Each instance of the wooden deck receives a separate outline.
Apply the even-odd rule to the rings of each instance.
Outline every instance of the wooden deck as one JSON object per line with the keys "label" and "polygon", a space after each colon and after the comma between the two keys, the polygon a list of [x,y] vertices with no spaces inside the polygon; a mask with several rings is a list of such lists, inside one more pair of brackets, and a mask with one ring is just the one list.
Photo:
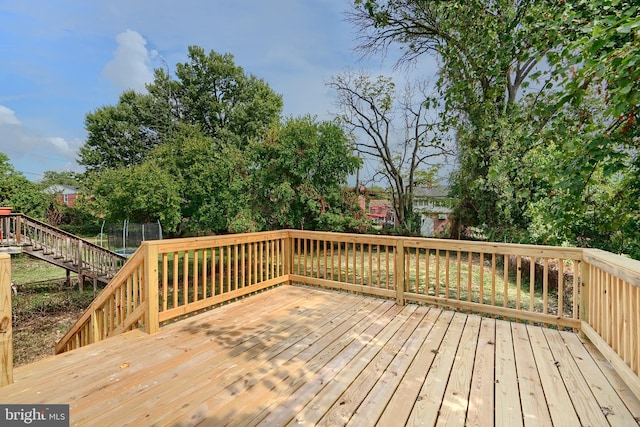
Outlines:
{"label": "wooden deck", "polygon": [[312,425],[397,426],[401,425],[596,426],[638,426],[640,400],[630,392],[597,351],[574,334],[417,305],[397,306],[393,301],[299,287],[283,286],[165,326],[155,336],[135,331],[15,369],[14,384],[0,390],[1,403],[69,403],[72,425],[162,425]]}

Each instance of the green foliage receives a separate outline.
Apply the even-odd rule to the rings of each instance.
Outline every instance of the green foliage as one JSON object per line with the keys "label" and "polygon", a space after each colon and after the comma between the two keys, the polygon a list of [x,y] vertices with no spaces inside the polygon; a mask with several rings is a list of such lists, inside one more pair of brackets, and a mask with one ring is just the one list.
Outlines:
{"label": "green foliage", "polygon": [[158,102],[150,95],[139,94],[132,91],[126,91],[121,95],[117,105],[101,107],[92,113],[86,114],[85,125],[88,135],[87,140],[79,152],[79,163],[85,166],[88,171],[98,171],[131,166],[141,163],[152,149],[159,144],[162,136],[157,121],[148,107]]}
{"label": "green foliage", "polygon": [[[247,158],[248,154],[232,143],[226,144],[224,140],[214,139],[193,128],[182,126],[179,134],[171,141],[158,148],[153,154],[163,169],[180,182],[180,192],[182,201],[180,205],[181,215],[184,220],[181,231],[190,233],[207,232],[223,233],[229,230],[232,220],[245,210],[250,196],[247,174]],[[235,231],[238,226],[236,221]]]}
{"label": "green foliage", "polygon": [[52,197],[44,193],[42,187],[24,177],[21,173],[16,171],[10,163],[8,157],[4,153],[0,153],[0,206],[8,206],[13,208],[13,212],[20,213],[39,219],[45,218],[47,206],[52,202]]}
{"label": "green foliage", "polygon": [[209,233],[244,232],[285,227],[295,227],[317,229],[356,230],[369,225],[352,197],[341,190],[347,175],[354,172],[359,163],[346,136],[337,124],[317,121],[308,117],[278,121],[283,101],[262,80],[245,74],[241,67],[235,66],[232,55],[206,54],[201,48],[190,47],[189,62],[177,66],[177,81],[171,81],[163,71],[156,70],[154,83],[148,86],[148,96],[125,92],[116,107],[106,107],[88,116],[90,138],[83,148],[83,158],[90,171],[87,175],[87,193],[94,195],[83,210],[103,214],[111,221],[127,219],[140,222],[160,221],[167,232],[185,235]]}
{"label": "green foliage", "polygon": [[404,61],[426,53],[435,53],[441,63],[438,86],[446,107],[442,118],[455,133],[458,146],[458,169],[452,176],[452,191],[459,203],[455,210],[456,226],[479,226],[488,239],[566,245],[594,246],[640,258],[640,217],[638,206],[640,187],[638,144],[640,129],[637,125],[640,76],[637,65],[640,55],[638,6],[627,0],[607,0],[564,2],[443,1],[421,2],[356,0],[350,18],[360,29],[363,40],[360,48],[370,53],[381,51],[396,43],[404,50]]}
{"label": "green foliage", "polygon": [[205,135],[214,138],[224,138],[228,144],[234,138],[237,144],[246,143],[253,138],[261,136],[278,119],[282,109],[282,99],[280,95],[275,94],[263,80],[251,75],[247,75],[242,68],[236,65],[231,54],[220,54],[212,51],[207,55],[202,48],[192,45],[189,49],[189,62],[177,64],[176,75],[178,79],[173,86],[175,95],[179,102],[180,117],[187,123],[199,126]]}
{"label": "green foliage", "polygon": [[163,227],[170,232],[175,230],[181,220],[180,211],[180,204],[181,200],[179,183],[167,170],[163,168],[153,159],[137,165],[115,169],[107,169],[102,172],[92,188],[96,203],[96,208],[101,212],[106,213],[106,219],[110,221],[118,221],[124,218],[136,222],[146,223],[160,221]]}
{"label": "green foliage", "polygon": [[638,119],[640,99],[640,37],[640,24],[639,5],[632,1],[612,0],[581,0],[569,3],[562,18],[568,22],[572,31],[578,35],[576,41],[568,46],[558,60],[564,60],[563,65],[571,71],[566,77],[567,90],[564,100],[579,99],[587,88],[600,85],[605,92],[607,102],[606,115],[614,119],[623,118],[622,126],[635,125]]}
{"label": "green foliage", "polygon": [[314,118],[307,116],[299,118],[289,118],[271,130],[264,141],[255,143],[252,147],[253,163],[251,169],[253,182],[254,196],[251,200],[252,210],[260,214],[265,229],[291,228],[342,231],[354,231],[367,226],[356,200],[342,190],[348,174],[354,173],[361,161],[354,155],[352,144],[338,124],[334,122],[319,122]]}
{"label": "green foliage", "polygon": [[64,206],[56,205],[54,209],[59,209],[61,215],[58,225],[52,224],[50,217],[48,222],[53,225],[63,230],[79,236],[94,236],[100,233],[104,218],[100,216],[96,216],[94,210],[96,206],[92,201],[85,198],[79,198],[72,208]]}
{"label": "green foliage", "polygon": [[81,177],[74,172],[68,171],[59,172],[55,171],[44,171],[43,177],[40,181],[41,186],[44,188],[54,185],[65,185],[75,187],[79,187]]}
{"label": "green foliage", "polygon": [[282,97],[277,94],[262,80],[246,74],[242,68],[234,64],[232,55],[211,52],[207,55],[202,48],[192,45],[189,49],[189,61],[176,64],[176,80],[172,80],[162,69],[155,70],[153,83],[147,85],[148,93],[143,94],[127,91],[122,94],[117,105],[102,107],[87,115],[85,123],[88,134],[87,140],[80,150],[80,163],[90,171],[98,171],[136,165],[146,160],[154,148],[174,138],[184,124],[198,129],[205,135],[227,144],[242,145],[266,131],[270,125],[277,121],[282,109]]}
{"label": "green foliage", "polygon": [[185,233],[224,232],[230,229],[250,230],[256,228],[247,212],[248,186],[246,161],[249,142],[262,136],[271,125],[277,122],[282,108],[282,97],[274,93],[264,81],[245,73],[242,68],[234,64],[232,54],[207,53],[201,48],[193,46],[189,48],[189,61],[176,65],[176,81],[162,70],[155,70],[154,82],[147,86],[147,95],[128,91],[122,94],[117,105],[103,107],[86,116],[88,140],[80,150],[80,163],[86,166],[88,193],[96,197],[88,203],[94,212],[104,214],[110,220],[161,221],[165,230]]}

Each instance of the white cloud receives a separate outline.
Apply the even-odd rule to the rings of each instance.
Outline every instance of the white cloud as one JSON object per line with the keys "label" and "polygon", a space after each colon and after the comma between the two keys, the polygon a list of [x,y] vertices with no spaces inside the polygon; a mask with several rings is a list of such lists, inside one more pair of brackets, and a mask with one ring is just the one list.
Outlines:
{"label": "white cloud", "polygon": [[104,72],[105,76],[113,83],[123,90],[133,89],[139,92],[146,92],[145,85],[153,80],[153,73],[150,63],[152,58],[157,55],[156,51],[149,52],[146,47],[147,42],[144,37],[137,32],[132,30],[127,30],[116,35],[116,41],[118,45],[114,53],[114,58],[105,65]]}
{"label": "white cloud", "polygon": [[77,151],[83,142],[78,139],[68,140],[61,137],[49,137],[41,135],[39,131],[22,122],[11,109],[0,105],[0,151],[8,156],[12,165],[17,170],[29,174],[28,178],[37,180],[42,170],[81,170],[75,160]]}
{"label": "white cloud", "polygon": [[16,116],[14,111],[4,106],[0,105],[0,125],[20,125],[21,123]]}
{"label": "white cloud", "polygon": [[50,137],[46,139],[62,154],[68,155],[70,154],[74,154],[74,152],[70,145],[68,141],[67,142],[64,138],[58,137]]}

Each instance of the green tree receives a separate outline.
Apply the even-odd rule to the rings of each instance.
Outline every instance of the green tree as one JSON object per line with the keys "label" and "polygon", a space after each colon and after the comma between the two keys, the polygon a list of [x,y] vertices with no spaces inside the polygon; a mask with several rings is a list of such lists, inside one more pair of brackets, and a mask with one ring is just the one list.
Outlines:
{"label": "green tree", "polygon": [[438,87],[444,106],[441,118],[455,136],[458,153],[458,172],[452,176],[452,190],[459,202],[455,212],[459,223],[469,225],[486,224],[495,229],[500,228],[501,213],[495,188],[486,186],[487,177],[495,158],[503,153],[505,130],[514,128],[531,121],[518,105],[523,98],[531,97],[530,111],[537,111],[538,93],[548,90],[547,80],[552,77],[538,66],[545,55],[557,46],[561,36],[553,19],[548,19],[559,7],[557,2],[520,0],[515,2],[478,0],[466,1],[404,1],[396,0],[380,1],[356,0],[350,18],[360,32],[360,49],[368,54],[383,52],[393,46],[399,46],[403,53],[401,61],[410,61],[423,54],[431,54],[437,57],[440,65]]}
{"label": "green tree", "polygon": [[20,213],[39,219],[45,219],[47,208],[52,201],[52,197],[44,193],[42,187],[35,183],[25,178],[23,174],[15,170],[11,164],[8,156],[0,152],[0,206],[8,206],[13,208],[13,212]]}
{"label": "green tree", "polygon": [[180,208],[181,199],[180,192],[180,181],[167,170],[159,165],[155,160],[151,159],[138,165],[116,169],[108,169],[102,172],[93,184],[91,188],[95,202],[92,207],[98,212],[104,214],[108,221],[119,221],[125,219],[129,219],[134,222],[147,223],[160,221],[163,228],[170,232],[174,232],[182,219]]}
{"label": "green tree", "polygon": [[43,177],[40,181],[41,186],[46,187],[44,188],[54,185],[65,185],[69,186],[78,187],[80,184],[81,177],[77,173],[69,171],[64,171],[60,172],[56,171],[46,171],[43,173]]}
{"label": "green tree", "polygon": [[[222,233],[230,231],[256,231],[256,227],[251,217],[247,217],[247,208],[250,195],[247,165],[250,154],[233,144],[228,144],[208,136],[193,127],[183,125],[173,140],[156,149],[153,155],[160,165],[180,182],[181,206],[181,214],[185,220],[182,225],[182,231],[186,233],[200,233],[209,232]],[[247,219],[245,228],[238,229],[240,217]],[[230,225],[236,218],[235,227]]]}
{"label": "green tree", "polygon": [[460,225],[483,225],[489,239],[592,246],[639,256],[640,220],[638,201],[640,197],[638,104],[640,75],[638,71],[638,6],[629,1],[607,0],[565,2],[537,1],[381,1],[355,0],[351,18],[361,31],[361,49],[369,53],[384,51],[393,45],[403,49],[405,62],[425,53],[435,54],[441,64],[438,85],[446,106],[444,119],[455,129],[459,167],[452,178],[453,190],[460,202],[455,211]]}
{"label": "green tree", "polygon": [[[595,246],[615,252],[626,253],[640,260],[640,216],[640,158],[638,151],[640,100],[640,72],[637,64],[640,60],[640,19],[638,15],[638,5],[629,1],[604,0],[586,1],[569,2],[557,20],[564,22],[566,33],[574,35],[564,49],[548,59],[563,88],[557,97],[558,113],[550,122],[549,131],[565,138],[565,143],[559,146],[555,164],[557,169],[551,168],[548,175],[553,179],[555,197],[553,207],[543,200],[538,201],[531,213],[534,225],[546,220],[555,225],[556,233],[545,233],[545,238],[557,238],[583,246]],[[567,112],[573,117],[573,125],[567,122]]]}
{"label": "green tree", "polygon": [[600,86],[606,93],[606,115],[614,120],[613,127],[628,128],[636,125],[639,113],[640,93],[640,26],[639,6],[636,2],[619,0],[582,0],[569,3],[562,17],[573,32],[577,34],[576,40],[556,59],[565,61],[560,63],[571,71],[566,80],[567,88],[565,100],[582,96],[588,87]]}
{"label": "green tree", "polygon": [[419,222],[413,212],[413,191],[416,185],[423,183],[423,178],[433,175],[439,163],[444,160],[444,156],[451,153],[441,136],[438,120],[430,117],[437,103],[435,99],[427,94],[425,82],[409,83],[399,95],[393,82],[389,77],[380,76],[374,80],[369,75],[346,72],[335,77],[329,82],[329,86],[336,90],[339,110],[339,119],[354,136],[356,149],[367,158],[373,159],[379,162],[381,169],[378,174],[382,176],[391,190],[394,207],[399,224],[404,233],[409,234],[418,232]]}
{"label": "green tree", "polygon": [[264,81],[246,73],[233,62],[233,56],[212,51],[207,55],[201,47],[190,46],[188,62],[176,64],[176,80],[161,69],[155,70],[153,82],[147,86],[148,93],[143,94],[127,91],[122,94],[117,105],[102,107],[87,115],[85,125],[88,135],[87,140],[80,150],[80,164],[92,171],[135,165],[143,162],[154,148],[173,138],[181,124],[192,125],[222,145],[233,144],[240,146],[261,135],[270,125],[278,120],[282,109],[282,98],[271,89]]}
{"label": "green tree", "polygon": [[228,143],[233,140],[238,144],[245,144],[253,138],[260,137],[274,123],[278,120],[282,110],[282,97],[274,92],[263,80],[245,73],[242,67],[236,65],[231,54],[220,54],[212,51],[207,55],[202,48],[192,45],[189,49],[189,62],[177,64],[176,74],[177,80],[173,86],[175,95],[178,101],[179,115],[184,122],[199,126],[205,135],[214,138],[218,138]]}
{"label": "green tree", "polygon": [[363,231],[368,224],[354,194],[344,191],[347,176],[355,172],[361,161],[353,153],[353,146],[337,122],[319,121],[309,116],[289,119],[271,129],[264,141],[257,142],[252,145],[253,162],[251,169],[254,192],[250,206],[259,216],[264,228],[268,229],[291,228],[339,231]]}
{"label": "green tree", "polygon": [[88,134],[86,143],[79,150],[79,163],[89,171],[100,171],[106,169],[112,169],[130,166],[141,163],[152,149],[160,143],[162,135],[152,112],[147,108],[155,103],[150,95],[136,93],[132,91],[126,91],[120,97],[117,105],[101,107],[92,113],[86,114],[85,125]]}
{"label": "green tree", "polygon": [[[114,219],[141,218],[155,218],[167,221],[165,229],[191,233],[207,231],[220,232],[241,228],[242,218],[249,218],[245,223],[249,230],[255,228],[246,207],[247,181],[246,158],[250,157],[246,150],[251,140],[259,140],[270,126],[278,121],[282,108],[282,99],[262,80],[246,74],[242,68],[234,64],[232,54],[207,53],[201,48],[192,45],[189,49],[189,60],[176,66],[175,80],[162,69],[155,70],[154,82],[147,86],[148,94],[125,91],[116,106],[103,107],[86,116],[88,139],[80,151],[80,163],[86,166],[94,195],[108,198],[108,203],[100,209]],[[169,172],[173,178],[167,197],[173,197],[175,191],[181,196],[176,205],[173,201],[163,206],[154,200],[141,200],[141,196],[133,187],[133,178],[150,179],[158,168]],[[146,190],[153,189],[150,183],[141,183],[140,187]],[[166,175],[161,175],[158,182],[165,182]],[[185,221],[175,220],[180,214]],[[177,209],[172,214],[168,208]],[[109,187],[114,188],[110,196]]]}

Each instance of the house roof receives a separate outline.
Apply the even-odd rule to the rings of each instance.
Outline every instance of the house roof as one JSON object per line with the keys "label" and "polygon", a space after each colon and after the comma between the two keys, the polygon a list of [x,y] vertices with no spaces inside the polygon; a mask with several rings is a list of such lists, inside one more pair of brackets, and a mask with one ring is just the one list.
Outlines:
{"label": "house roof", "polygon": [[444,198],[448,197],[449,189],[448,187],[442,187],[439,186],[435,187],[414,187],[413,192],[414,197],[423,198],[429,197],[440,198]]}
{"label": "house roof", "polygon": [[392,207],[392,204],[390,200],[380,199],[378,200],[370,200],[369,202],[369,206],[379,206]]}
{"label": "house roof", "polygon": [[76,187],[64,185],[63,185],[58,184],[47,187],[45,190],[46,193],[51,194],[60,194],[64,195],[77,194],[79,189]]}

